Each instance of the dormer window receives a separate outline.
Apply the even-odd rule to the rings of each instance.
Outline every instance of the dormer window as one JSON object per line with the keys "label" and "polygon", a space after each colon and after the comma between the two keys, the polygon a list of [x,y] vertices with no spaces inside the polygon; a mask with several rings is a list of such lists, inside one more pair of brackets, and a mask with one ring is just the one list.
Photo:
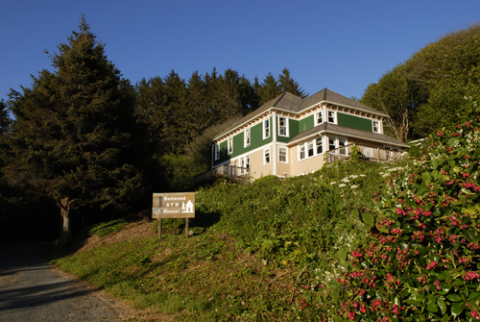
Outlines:
{"label": "dormer window", "polygon": [[336,112],[334,111],[330,111],[330,110],[326,113],[328,113],[328,122],[334,124],[336,124]]}
{"label": "dormer window", "polygon": [[279,135],[282,136],[288,136],[288,121],[286,117],[279,117]]}
{"label": "dormer window", "polygon": [[376,133],[381,133],[380,122],[378,121],[373,121],[373,132]]}
{"label": "dormer window", "polygon": [[316,125],[318,125],[322,123],[323,123],[323,111],[319,111],[321,112],[316,113]]}

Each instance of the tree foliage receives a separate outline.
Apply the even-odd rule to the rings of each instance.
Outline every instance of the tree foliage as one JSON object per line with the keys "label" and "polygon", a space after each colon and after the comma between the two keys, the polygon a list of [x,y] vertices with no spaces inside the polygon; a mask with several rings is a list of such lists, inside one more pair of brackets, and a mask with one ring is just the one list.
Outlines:
{"label": "tree foliage", "polygon": [[133,88],[128,81],[120,79],[120,73],[105,55],[104,47],[91,32],[89,26],[82,17],[78,32],[73,31],[67,42],[58,46],[59,52],[52,57],[52,64],[57,69],[53,73],[46,70],[41,71],[38,77],[33,77],[33,88],[23,88],[23,94],[12,90],[9,103],[16,120],[12,126],[9,163],[6,169],[6,176],[11,182],[28,190],[52,198],[61,210],[65,231],[69,229],[70,209],[88,203],[93,203],[103,207],[112,206],[122,207],[133,200],[135,193],[141,191],[141,175],[134,166],[136,150],[135,133],[139,132],[133,120],[134,104]]}
{"label": "tree foliage", "polygon": [[480,97],[479,69],[480,55],[478,48],[480,41],[480,25],[475,24],[466,29],[453,32],[430,44],[416,53],[409,59],[381,77],[378,82],[367,87],[362,98],[363,103],[385,112],[390,115],[392,121],[387,124],[397,138],[403,140],[426,136],[434,129],[466,121],[466,111],[468,107],[463,99],[464,96],[476,98]]}

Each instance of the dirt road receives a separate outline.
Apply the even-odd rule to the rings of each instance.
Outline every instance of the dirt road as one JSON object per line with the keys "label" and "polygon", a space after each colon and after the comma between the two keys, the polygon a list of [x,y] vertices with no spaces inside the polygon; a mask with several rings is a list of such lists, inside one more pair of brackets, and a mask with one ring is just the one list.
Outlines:
{"label": "dirt road", "polygon": [[122,310],[107,299],[98,296],[96,291],[90,288],[82,287],[80,283],[60,276],[54,273],[40,255],[48,245],[44,243],[20,244],[0,249],[0,322],[17,322],[56,321],[69,322],[122,321]]}

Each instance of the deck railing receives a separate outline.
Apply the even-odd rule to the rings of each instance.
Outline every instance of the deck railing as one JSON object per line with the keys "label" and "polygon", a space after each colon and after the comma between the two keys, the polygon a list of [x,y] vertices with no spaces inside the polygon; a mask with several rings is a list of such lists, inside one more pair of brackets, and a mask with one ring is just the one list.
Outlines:
{"label": "deck railing", "polygon": [[206,180],[211,178],[216,175],[225,175],[230,178],[237,179],[248,179],[250,174],[250,167],[240,167],[232,165],[233,166],[227,165],[223,165],[201,174],[194,177],[193,180],[194,186]]}
{"label": "deck railing", "polygon": [[333,150],[327,151],[326,159],[327,163],[331,163],[337,160],[349,160],[352,155],[352,148],[356,146],[359,150],[361,159],[372,162],[385,162],[398,161],[402,159],[402,152],[393,150],[374,147],[372,147],[354,143],[347,145]]}

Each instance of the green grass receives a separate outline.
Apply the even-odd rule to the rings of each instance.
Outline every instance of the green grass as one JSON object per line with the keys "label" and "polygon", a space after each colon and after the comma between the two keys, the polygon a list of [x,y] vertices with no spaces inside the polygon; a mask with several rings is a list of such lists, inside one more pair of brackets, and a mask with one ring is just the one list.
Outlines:
{"label": "green grass", "polygon": [[[350,247],[368,236],[361,216],[373,211],[375,206],[373,197],[384,181],[378,174],[386,166],[358,164],[352,162],[325,168],[311,175],[282,180],[272,177],[266,177],[245,185],[220,182],[210,188],[197,191],[196,218],[191,221],[190,227],[196,234],[186,239],[182,232],[184,220],[164,220],[162,240],[154,237],[101,246],[83,253],[56,259],[52,263],[106,290],[116,296],[130,301],[136,308],[173,315],[177,321],[293,321],[297,318],[296,303],[300,285],[311,276],[314,270],[329,264],[343,248]],[[90,232],[101,236],[120,229],[125,222],[117,221],[95,226]],[[350,177],[343,187],[338,184]],[[156,229],[156,223],[151,224],[152,229]]]}

